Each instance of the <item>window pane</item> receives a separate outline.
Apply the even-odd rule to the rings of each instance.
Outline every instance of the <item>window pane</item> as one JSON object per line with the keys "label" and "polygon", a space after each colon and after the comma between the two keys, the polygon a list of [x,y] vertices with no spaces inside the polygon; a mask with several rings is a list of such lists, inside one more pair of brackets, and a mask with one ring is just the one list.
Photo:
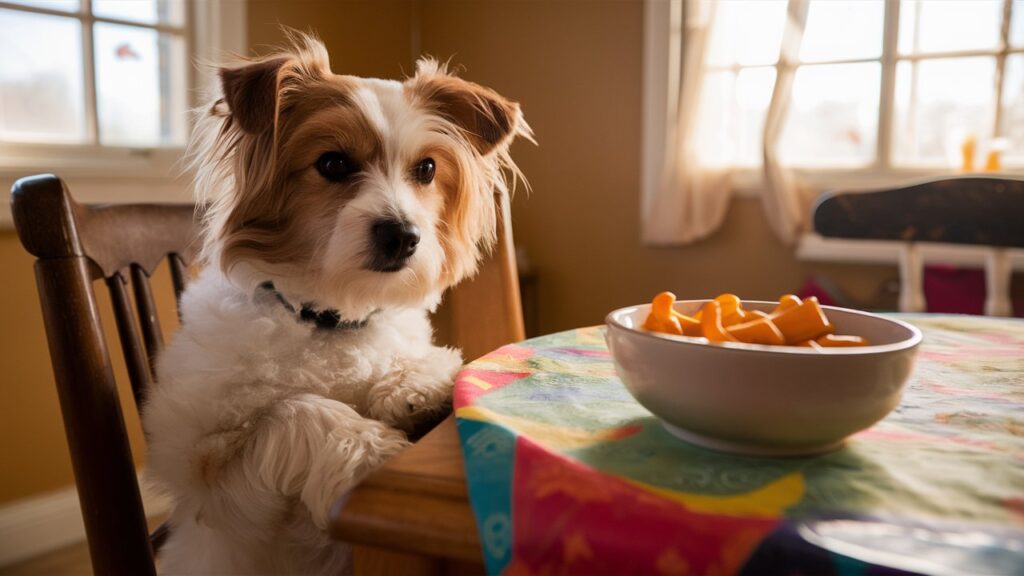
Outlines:
{"label": "window pane", "polygon": [[1014,46],[1024,46],[1024,0],[1014,0],[1012,4],[1011,26],[1010,33],[1010,43]]}
{"label": "window pane", "polygon": [[97,16],[149,24],[164,23],[175,25],[181,25],[184,20],[185,5],[183,0],[92,0],[93,13]]}
{"label": "window pane", "polygon": [[894,113],[894,159],[898,164],[919,165],[939,165],[959,167],[961,163],[960,148],[966,138],[973,135],[982,145],[991,137],[994,111],[995,57],[974,57],[968,58],[925,60],[916,63],[902,62],[897,65]]}
{"label": "window pane", "polygon": [[699,117],[697,123],[696,143],[698,157],[703,164],[710,166],[756,166],[761,163],[763,130],[766,112],[774,85],[775,69],[770,67],[742,69],[738,75],[730,71],[714,72],[706,75]]}
{"label": "window pane", "polygon": [[150,29],[102,23],[96,23],[94,31],[100,140],[102,144],[133,146],[161,146],[182,144],[184,139],[186,112],[186,66],[183,40],[179,38],[162,34]]}
{"label": "window pane", "polygon": [[1015,54],[1008,56],[1006,63],[1002,105],[1001,130],[1002,135],[1008,139],[1009,148],[1005,152],[1007,164],[1024,165],[1024,54]]}
{"label": "window pane", "polygon": [[45,8],[53,10],[57,10],[73,12],[77,12],[80,8],[80,4],[79,0],[3,0],[9,3]]}
{"label": "window pane", "polygon": [[697,136],[697,156],[704,165],[727,166],[733,164],[735,153],[734,139],[735,135],[735,117],[733,113],[736,75],[728,71],[710,72],[705,75],[696,130]]}
{"label": "window pane", "polygon": [[805,33],[799,55],[802,61],[817,61],[862,58],[876,58],[881,56],[884,12],[884,0],[859,0],[831,1],[815,0],[810,3]]}
{"label": "window pane", "polygon": [[900,7],[899,53],[903,54],[980,49],[995,49],[999,42],[1003,0],[902,0]]}
{"label": "window pane", "polygon": [[714,66],[736,64],[748,65],[771,64],[777,62],[786,15],[786,0],[739,0],[726,2],[715,2],[714,21],[708,55],[709,65]]}
{"label": "window pane", "polygon": [[838,166],[862,165],[873,162],[875,155],[880,88],[880,64],[875,62],[864,63],[803,66],[798,68],[794,81],[792,100],[780,145],[780,155],[787,162],[803,166],[833,165]]}
{"label": "window pane", "polygon": [[81,26],[77,19],[41,15],[0,9],[0,54],[4,55],[0,69],[0,141],[80,143],[86,140],[81,45]]}

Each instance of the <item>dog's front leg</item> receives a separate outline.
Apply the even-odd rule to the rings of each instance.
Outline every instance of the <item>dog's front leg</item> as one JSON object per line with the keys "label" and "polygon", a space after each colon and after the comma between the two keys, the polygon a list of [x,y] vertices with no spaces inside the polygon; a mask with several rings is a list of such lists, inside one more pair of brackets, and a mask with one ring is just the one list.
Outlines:
{"label": "dog's front leg", "polygon": [[371,387],[369,394],[369,416],[412,434],[418,425],[436,418],[450,409],[453,380],[462,364],[461,352],[457,350],[443,347],[432,347],[423,355],[397,358],[392,370]]}
{"label": "dog's front leg", "polygon": [[404,434],[380,422],[362,417],[353,409],[344,403],[314,395],[304,395],[278,403],[258,430],[247,448],[245,461],[246,475],[258,479],[264,487],[287,497],[298,497],[308,509],[317,528],[326,529],[329,510],[335,501],[350,490],[370,472],[409,444]]}

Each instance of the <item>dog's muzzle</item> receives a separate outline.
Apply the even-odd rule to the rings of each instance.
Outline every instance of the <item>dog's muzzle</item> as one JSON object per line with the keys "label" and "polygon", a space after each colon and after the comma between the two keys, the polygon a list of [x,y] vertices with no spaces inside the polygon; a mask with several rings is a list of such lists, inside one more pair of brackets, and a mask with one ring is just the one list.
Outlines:
{"label": "dog's muzzle", "polygon": [[420,241],[419,229],[413,224],[405,220],[383,219],[375,222],[371,227],[372,253],[368,267],[372,270],[380,272],[395,272],[404,268],[407,260],[413,256]]}

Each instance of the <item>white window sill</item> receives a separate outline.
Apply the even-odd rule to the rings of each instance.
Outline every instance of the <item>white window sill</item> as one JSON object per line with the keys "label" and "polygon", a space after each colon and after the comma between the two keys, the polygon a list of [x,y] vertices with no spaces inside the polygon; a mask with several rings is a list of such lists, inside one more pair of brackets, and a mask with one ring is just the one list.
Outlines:
{"label": "white window sill", "polygon": [[[898,265],[900,248],[904,243],[896,241],[852,240],[824,238],[816,234],[805,234],[800,239],[796,252],[798,259],[805,261]],[[946,264],[964,267],[984,268],[987,254],[991,253],[991,248],[985,247],[923,242],[918,244],[923,260],[926,264]],[[1024,271],[1024,249],[1008,249],[1011,271]]]}
{"label": "white window sill", "polygon": [[0,143],[0,178],[16,179],[26,175],[42,173],[54,173],[64,178],[94,178],[148,180],[172,180],[184,169],[181,161],[185,152],[183,147],[153,148],[108,147],[84,145],[45,145]]}
{"label": "white window sill", "polygon": [[13,229],[9,192],[19,178],[38,174],[53,173],[65,181],[76,201],[84,203],[173,203],[190,201],[187,176],[182,161],[184,150],[180,148],[137,149],[89,146],[43,146],[0,144],[0,189],[3,199],[0,203],[0,230]]}

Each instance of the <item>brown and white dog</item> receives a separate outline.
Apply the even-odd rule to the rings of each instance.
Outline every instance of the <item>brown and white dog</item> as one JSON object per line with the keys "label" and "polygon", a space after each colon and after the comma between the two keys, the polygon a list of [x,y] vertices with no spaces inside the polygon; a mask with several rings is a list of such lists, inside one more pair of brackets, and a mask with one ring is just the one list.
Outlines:
{"label": "brown and white dog", "polygon": [[295,35],[291,49],[220,72],[223,95],[200,118],[192,147],[196,170],[195,191],[203,212],[205,269],[183,295],[183,327],[159,360],[157,384],[144,409],[151,472],[175,499],[171,537],[161,554],[163,574],[337,574],[348,565],[348,549],[330,541],[325,531],[331,505],[376,466],[408,445],[406,431],[449,404],[453,375],[462,363],[459,351],[434,346],[427,312],[437,305],[444,290],[472,274],[496,235],[496,200],[509,193],[506,178],[519,174],[507,151],[515,136],[532,137],[517,105],[490,90],[455,77],[431,60],[420,60],[415,76],[402,82],[332,74],[324,45],[311,37]]}

